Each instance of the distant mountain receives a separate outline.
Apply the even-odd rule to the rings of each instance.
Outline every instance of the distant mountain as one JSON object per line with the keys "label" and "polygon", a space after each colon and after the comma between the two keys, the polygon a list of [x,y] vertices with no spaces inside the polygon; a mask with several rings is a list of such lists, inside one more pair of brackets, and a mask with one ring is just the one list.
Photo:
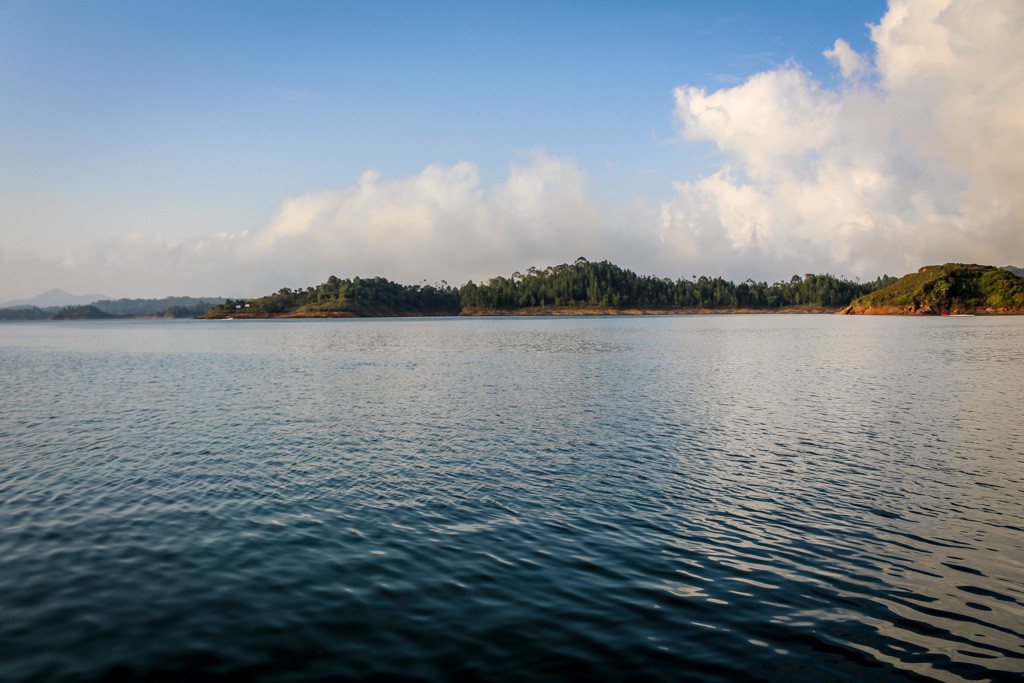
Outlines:
{"label": "distant mountain", "polygon": [[1002,269],[1010,272],[1020,277],[1024,277],[1024,268],[1007,265],[1002,267]]}
{"label": "distant mountain", "polygon": [[2,303],[0,307],[11,308],[22,306],[33,306],[41,308],[87,305],[110,297],[100,294],[83,295],[79,296],[73,295],[61,289],[54,288],[44,293],[28,299],[14,300]]}

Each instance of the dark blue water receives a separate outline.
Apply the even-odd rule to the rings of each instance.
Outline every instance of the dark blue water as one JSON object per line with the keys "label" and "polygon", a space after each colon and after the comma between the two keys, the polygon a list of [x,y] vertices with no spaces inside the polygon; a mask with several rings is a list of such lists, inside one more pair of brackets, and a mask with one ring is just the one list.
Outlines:
{"label": "dark blue water", "polygon": [[91,681],[227,677],[273,681],[387,677],[416,679],[1003,680],[1024,675],[1024,318],[886,318],[752,315],[618,318],[274,321],[160,321],[10,324],[0,325],[0,679]]}

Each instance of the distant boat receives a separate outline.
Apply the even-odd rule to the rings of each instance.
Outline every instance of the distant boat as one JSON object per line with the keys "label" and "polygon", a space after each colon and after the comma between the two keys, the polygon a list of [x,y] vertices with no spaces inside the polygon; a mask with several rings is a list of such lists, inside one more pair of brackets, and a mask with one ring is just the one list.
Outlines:
{"label": "distant boat", "polygon": [[974,317],[974,314],[950,314],[946,313],[948,314],[942,314],[943,317]]}

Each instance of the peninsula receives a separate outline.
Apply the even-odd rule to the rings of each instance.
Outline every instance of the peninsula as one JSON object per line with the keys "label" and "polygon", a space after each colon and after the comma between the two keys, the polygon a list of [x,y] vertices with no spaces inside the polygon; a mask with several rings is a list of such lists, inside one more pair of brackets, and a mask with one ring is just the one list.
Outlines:
{"label": "peninsula", "polygon": [[925,266],[917,272],[904,276],[894,283],[861,296],[841,312],[848,314],[944,315],[957,314],[1024,314],[1024,279],[1007,269],[974,264],[949,263],[939,266]]}

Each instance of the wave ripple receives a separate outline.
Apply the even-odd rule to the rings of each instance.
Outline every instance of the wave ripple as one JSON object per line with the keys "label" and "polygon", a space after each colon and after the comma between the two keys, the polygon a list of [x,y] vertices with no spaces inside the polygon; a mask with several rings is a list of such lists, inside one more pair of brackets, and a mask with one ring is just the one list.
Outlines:
{"label": "wave ripple", "polygon": [[814,316],[692,316],[647,318],[244,322],[229,325],[166,321],[9,325],[0,329],[0,679],[11,681],[232,677],[257,680],[394,677],[435,680],[459,678],[781,680],[1009,680],[1024,674],[1024,441],[1019,398],[1024,365],[990,363],[1024,346],[1024,319],[877,320]]}

